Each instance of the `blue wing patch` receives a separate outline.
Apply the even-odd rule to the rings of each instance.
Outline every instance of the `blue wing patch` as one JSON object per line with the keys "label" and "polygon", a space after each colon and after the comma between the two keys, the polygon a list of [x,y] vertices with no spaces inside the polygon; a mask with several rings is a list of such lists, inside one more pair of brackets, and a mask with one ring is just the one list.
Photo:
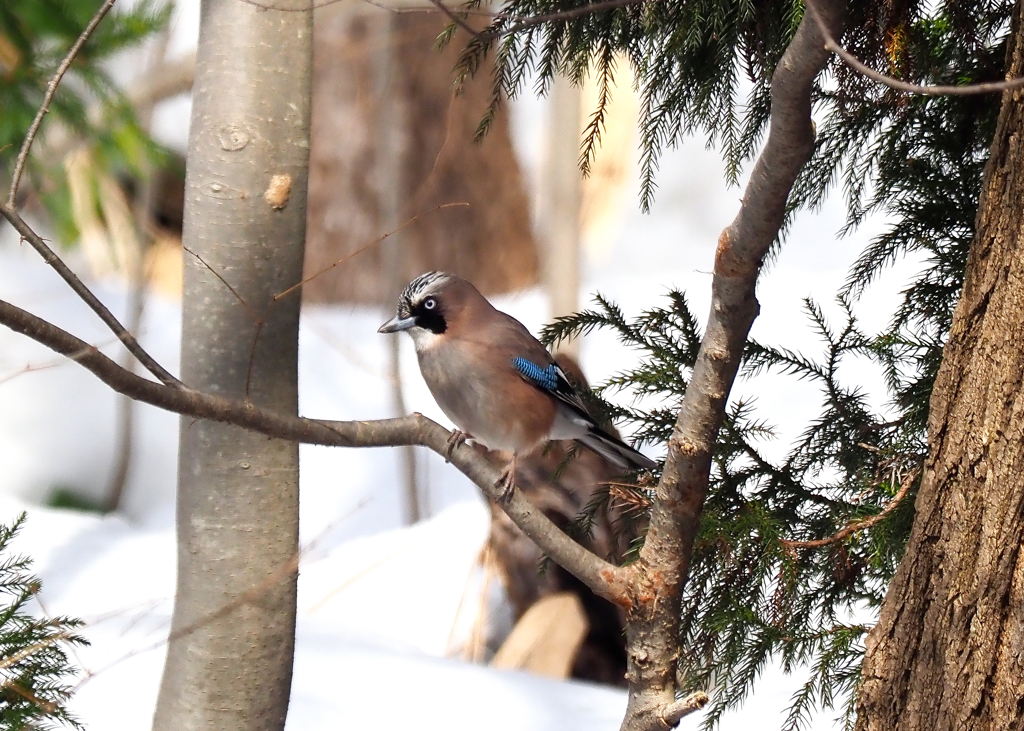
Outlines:
{"label": "blue wing patch", "polygon": [[555,391],[558,387],[558,367],[554,364],[548,365],[545,369],[522,357],[517,357],[512,359],[512,363],[519,373],[527,380],[539,388],[549,391]]}

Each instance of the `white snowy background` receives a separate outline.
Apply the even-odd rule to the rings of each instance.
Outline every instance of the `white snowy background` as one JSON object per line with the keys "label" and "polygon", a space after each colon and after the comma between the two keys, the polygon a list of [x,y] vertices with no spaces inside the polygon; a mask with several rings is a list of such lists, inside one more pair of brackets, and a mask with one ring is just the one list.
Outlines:
{"label": "white snowy background", "polygon": [[[488,532],[488,511],[472,484],[430,452],[418,452],[429,519],[413,528],[402,528],[396,454],[387,450],[301,449],[301,537],[307,550],[300,568],[298,637],[288,729],[310,731],[343,728],[411,728],[613,731],[625,708],[625,691],[575,682],[561,682],[471,664],[459,660],[485,594],[477,563]],[[25,509],[30,517],[15,549],[31,556],[44,583],[40,611],[83,617],[91,644],[75,657],[86,672],[70,708],[95,731],[143,731],[150,726],[165,650],[175,575],[174,517],[177,417],[138,405],[136,450],[122,514],[104,517],[39,506],[58,486],[99,497],[113,465],[115,395],[85,371],[22,337],[0,329],[0,521],[8,522]],[[696,139],[663,156],[656,202],[649,216],[638,212],[636,185],[625,192],[611,246],[586,258],[582,302],[598,291],[620,304],[629,316],[658,303],[670,287],[683,288],[700,317],[707,313],[714,244],[737,210],[742,189],[725,187],[719,158]],[[389,313],[349,307],[307,307],[303,314],[300,355],[300,412],[309,417],[368,419],[392,416],[388,409],[384,339],[375,329]],[[816,353],[821,351],[801,310],[803,297],[813,297],[838,318],[833,299],[855,257],[882,222],[872,221],[850,238],[837,238],[845,210],[835,195],[819,213],[800,213],[784,248],[758,285],[762,314],[753,327],[754,338]],[[107,330],[29,248],[6,227],[0,230],[0,296],[118,355]],[[733,398],[755,397],[762,416],[779,427],[780,437],[768,452],[778,455],[816,412],[821,398],[811,385],[770,375],[737,384]],[[769,666],[748,703],[723,719],[722,729],[779,728],[785,706],[801,681]],[[173,373],[178,367],[180,303],[150,296],[140,340]],[[866,294],[856,309],[867,329],[883,327],[914,264],[904,261]],[[582,365],[594,383],[635,362],[636,354],[599,332],[582,341]],[[527,172],[536,170],[545,102],[529,99],[513,104],[515,137]],[[185,148],[190,100],[182,96],[159,105],[154,118],[155,133],[168,145]],[[179,1],[167,56],[173,57],[194,48],[198,25],[198,1]],[[541,291],[527,291],[496,303],[536,332],[546,319],[547,304]],[[414,357],[406,342],[404,380],[408,407],[445,423],[415,369]],[[879,374],[863,363],[852,362],[844,373],[884,401]],[[91,282],[115,313],[125,311],[126,292],[114,281]],[[128,79],[139,57],[129,55],[117,69]],[[833,728],[831,712],[817,717],[814,729]],[[682,728],[696,728],[700,713],[683,720]],[[491,601],[491,621],[507,621]]]}

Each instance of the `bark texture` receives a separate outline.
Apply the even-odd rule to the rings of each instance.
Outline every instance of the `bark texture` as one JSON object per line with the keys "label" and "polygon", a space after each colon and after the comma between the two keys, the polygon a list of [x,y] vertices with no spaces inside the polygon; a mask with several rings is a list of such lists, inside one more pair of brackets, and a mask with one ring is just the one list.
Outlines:
{"label": "bark texture", "polygon": [[[182,379],[189,387],[248,402],[289,416],[297,413],[297,355],[299,296],[289,296],[270,307],[273,296],[301,280],[308,162],[312,16],[308,0],[293,0],[292,12],[266,11],[236,0],[203,0],[187,170],[184,230],[185,258],[183,313]],[[211,421],[183,417],[180,429],[178,505],[178,579],[170,644],[153,727],[159,731],[276,731],[283,728],[290,694],[296,599],[295,571],[282,571],[296,557],[298,533],[298,444]],[[253,601],[253,588],[265,586]]]}
{"label": "bark texture", "polygon": [[[932,396],[929,428],[930,452],[916,504],[917,515],[904,558],[886,596],[878,624],[869,635],[858,708],[857,730],[995,731],[1024,729],[1024,474],[1024,241],[1024,90],[1005,92],[980,204],[976,239],[969,256],[965,283]],[[1018,2],[1012,30],[1009,77],[1024,73],[1024,2]]]}

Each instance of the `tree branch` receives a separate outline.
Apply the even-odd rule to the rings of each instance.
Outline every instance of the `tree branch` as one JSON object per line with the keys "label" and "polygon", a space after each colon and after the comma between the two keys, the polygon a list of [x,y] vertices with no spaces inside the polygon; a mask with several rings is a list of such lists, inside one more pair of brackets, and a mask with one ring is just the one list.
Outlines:
{"label": "tree branch", "polygon": [[138,79],[130,84],[125,92],[135,108],[151,107],[161,101],[190,91],[194,82],[196,71],[196,56],[194,52],[170,61],[162,61]]}
{"label": "tree branch", "polygon": [[805,5],[809,14],[815,22],[825,42],[825,48],[834,53],[851,68],[872,80],[899,91],[927,96],[958,95],[962,96],[991,93],[997,93],[1024,86],[1024,77],[1001,81],[964,85],[935,85],[925,86],[907,83],[873,70],[850,53],[837,43],[819,14],[817,6],[818,0],[806,0]]}
{"label": "tree branch", "polygon": [[[429,0],[430,6],[409,6],[395,7],[376,0],[362,0],[370,5],[395,14],[433,12],[440,12],[479,40],[488,41],[505,36],[552,21],[567,20],[593,13],[644,3],[647,0],[602,0],[588,3],[566,10],[524,18],[504,13],[491,13],[490,11],[470,8],[461,8],[456,11],[441,0]],[[456,13],[489,16],[491,20],[510,20],[515,22],[507,28],[490,31],[476,31]],[[262,9],[286,12],[298,12],[308,8],[286,7],[260,0],[238,0]],[[341,2],[341,0],[320,0],[311,6],[314,10]]]}
{"label": "tree branch", "polygon": [[[449,432],[438,424],[419,414],[377,421],[328,421],[281,415],[244,402],[204,393],[186,387],[161,384],[141,377],[122,367],[94,347],[50,323],[4,301],[0,301],[0,323],[79,363],[112,389],[131,398],[178,414],[231,424],[277,438],[318,445],[347,447],[424,446],[443,456],[446,451]],[[517,491],[502,507],[517,526],[546,553],[600,596],[621,605],[626,597],[626,571],[601,559],[574,541]],[[504,491],[496,486],[501,472],[471,446],[463,445],[452,452],[450,461],[491,499],[498,502]]]}
{"label": "tree branch", "polygon": [[62,78],[83,46],[97,26],[113,5],[116,0],[105,0],[76,41],[65,56],[47,85],[42,102],[30,126],[19,153],[15,166],[6,203],[6,207],[12,210],[15,208],[17,191],[32,145],[43,119],[48,112],[51,101]]}
{"label": "tree branch", "polygon": [[167,371],[141,347],[136,338],[125,328],[109,310],[47,245],[37,233],[31,229],[14,209],[8,205],[0,204],[0,212],[18,232],[23,240],[27,241],[43,258],[68,284],[72,289],[100,318],[140,363],[163,383],[169,386],[182,387],[181,382]]}
{"label": "tree branch", "polygon": [[454,23],[472,36],[476,37],[481,34],[467,23],[464,19],[454,12],[440,0],[429,0],[433,5]]}
{"label": "tree branch", "polygon": [[851,523],[831,536],[826,538],[806,541],[780,540],[781,544],[788,550],[818,548],[834,544],[839,542],[856,532],[872,527],[894,511],[899,506],[920,473],[920,468],[914,468],[904,476],[900,489],[884,509],[877,514]]}
{"label": "tree branch", "polygon": [[[759,309],[755,294],[756,281],[767,252],[778,238],[792,185],[813,151],[814,137],[811,115],[811,89],[815,78],[830,58],[817,23],[805,17],[775,70],[771,88],[771,116],[768,140],[752,171],[738,215],[720,237],[715,257],[711,312],[692,375],[669,443],[664,473],[656,490],[647,537],[638,561],[631,566],[634,572],[627,640],[630,693],[624,729],[663,729],[666,715],[675,705],[680,605],[707,489],[712,455],[749,331]],[[836,32],[842,28],[845,5],[835,0],[828,4],[827,24]]]}
{"label": "tree branch", "polygon": [[[604,0],[600,2],[588,3],[568,10],[536,16],[520,20],[507,28],[478,34],[479,40],[488,40],[513,34],[519,31],[540,25],[551,21],[568,20],[588,14],[642,3],[647,0]],[[495,15],[495,19],[508,19],[515,20],[515,17],[499,13]]]}

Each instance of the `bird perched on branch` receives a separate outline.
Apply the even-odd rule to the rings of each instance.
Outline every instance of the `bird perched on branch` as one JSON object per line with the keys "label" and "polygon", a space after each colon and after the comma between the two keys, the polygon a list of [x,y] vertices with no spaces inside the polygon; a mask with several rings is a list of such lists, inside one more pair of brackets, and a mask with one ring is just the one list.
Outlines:
{"label": "bird perched on branch", "polygon": [[379,328],[380,333],[408,332],[413,338],[421,373],[438,406],[457,427],[448,442],[447,457],[459,443],[469,437],[491,449],[512,452],[512,458],[497,485],[504,490],[503,497],[509,499],[514,489],[516,457],[528,453],[549,440],[575,439],[623,469],[654,469],[655,462],[596,425],[576,391],[545,347],[517,320],[493,307],[471,283],[446,272],[428,272],[414,279],[400,295],[397,315]]}

